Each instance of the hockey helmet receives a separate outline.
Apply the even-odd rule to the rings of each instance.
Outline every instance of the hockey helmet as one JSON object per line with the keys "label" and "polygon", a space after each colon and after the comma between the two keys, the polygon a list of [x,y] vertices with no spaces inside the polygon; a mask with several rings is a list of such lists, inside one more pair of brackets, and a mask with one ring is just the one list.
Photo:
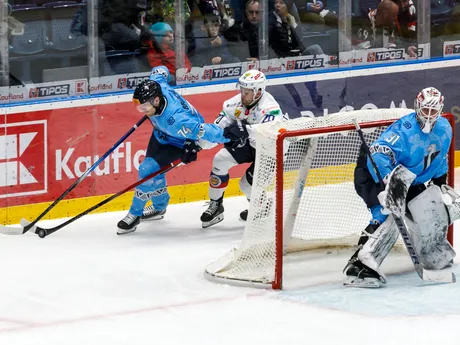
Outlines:
{"label": "hockey helmet", "polygon": [[256,101],[256,94],[260,89],[262,95],[265,90],[267,84],[267,80],[263,72],[256,70],[249,70],[242,75],[239,79],[238,84],[241,88],[250,89],[254,91],[254,101]]}
{"label": "hockey helmet", "polygon": [[[133,97],[133,102],[137,104],[137,109],[141,112],[145,113],[146,112],[153,107],[157,109],[156,113],[159,114],[164,106],[164,99],[160,84],[152,80],[144,80],[137,86],[134,92]],[[155,107],[153,101],[156,97],[160,97],[160,106]]]}
{"label": "hockey helmet", "polygon": [[415,100],[414,105],[417,120],[420,125],[423,132],[428,133],[432,130],[436,122],[442,111],[444,104],[444,96],[442,96],[440,91],[433,87],[428,87],[420,91]]}

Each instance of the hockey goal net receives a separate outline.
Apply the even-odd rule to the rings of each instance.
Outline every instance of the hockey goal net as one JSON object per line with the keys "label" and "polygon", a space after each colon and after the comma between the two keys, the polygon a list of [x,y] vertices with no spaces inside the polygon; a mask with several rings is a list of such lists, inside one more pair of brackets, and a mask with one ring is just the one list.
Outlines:
{"label": "hockey goal net", "polygon": [[[206,267],[205,276],[209,279],[229,284],[281,289],[283,273],[283,255],[295,252],[324,248],[350,247],[355,246],[361,232],[369,222],[370,214],[361,198],[355,193],[353,181],[354,170],[360,150],[361,142],[353,124],[354,118],[358,121],[364,133],[366,141],[369,145],[394,121],[414,111],[409,109],[394,108],[396,109],[378,109],[343,112],[315,118],[300,118],[263,124],[258,128],[256,164],[248,216],[240,246],[232,250]],[[453,143],[449,158],[449,184],[453,185]],[[443,115],[449,119],[453,125],[452,115]]]}

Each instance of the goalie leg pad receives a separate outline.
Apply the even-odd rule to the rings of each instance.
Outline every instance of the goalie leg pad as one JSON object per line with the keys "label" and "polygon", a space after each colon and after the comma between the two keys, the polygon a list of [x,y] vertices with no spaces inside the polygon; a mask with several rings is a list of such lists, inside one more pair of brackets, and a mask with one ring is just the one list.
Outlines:
{"label": "goalie leg pad", "polygon": [[393,217],[389,217],[371,234],[367,234],[368,238],[358,253],[358,258],[362,263],[380,274],[383,279],[386,279],[384,274],[379,268],[381,264],[391,250],[397,240],[399,233],[395,224]]}
{"label": "goalie leg pad", "polygon": [[408,207],[414,222],[408,221],[408,229],[411,235],[415,249],[419,255],[421,263],[425,269],[434,270],[438,270],[447,267],[456,254],[452,247],[446,238],[449,224],[449,217],[448,212],[442,198],[442,193],[440,188],[435,185],[431,185],[423,192],[417,196],[408,203]]}

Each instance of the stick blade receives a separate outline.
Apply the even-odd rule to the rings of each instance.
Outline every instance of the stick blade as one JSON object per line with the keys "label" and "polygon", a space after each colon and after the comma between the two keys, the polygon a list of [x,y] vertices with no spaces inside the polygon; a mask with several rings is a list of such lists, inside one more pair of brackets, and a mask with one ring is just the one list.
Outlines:
{"label": "stick blade", "polygon": [[454,273],[449,271],[447,271],[427,270],[423,269],[422,274],[422,279],[427,281],[443,283],[455,283],[456,281],[456,277]]}
{"label": "stick blade", "polygon": [[32,223],[27,220],[24,218],[22,218],[20,222],[20,224],[24,229],[24,233],[28,231],[34,233],[36,233],[37,226],[35,225],[31,226]]}
{"label": "stick blade", "polygon": [[0,225],[0,234],[7,235],[21,235],[25,233],[24,229],[21,224],[21,227],[6,226]]}

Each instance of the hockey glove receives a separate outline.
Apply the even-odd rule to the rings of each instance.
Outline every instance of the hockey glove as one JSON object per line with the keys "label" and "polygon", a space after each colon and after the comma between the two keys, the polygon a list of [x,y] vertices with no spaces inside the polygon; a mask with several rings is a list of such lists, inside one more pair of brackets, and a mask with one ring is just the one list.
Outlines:
{"label": "hockey glove", "polygon": [[453,188],[448,185],[445,184],[441,186],[441,192],[442,190],[441,198],[445,205],[448,206],[453,204],[460,196]]}
{"label": "hockey glove", "polygon": [[224,144],[225,147],[233,149],[243,147],[246,143],[249,137],[248,132],[246,128],[246,124],[240,121],[238,121],[231,124],[224,129],[224,137],[230,140],[230,142]]}
{"label": "hockey glove", "polygon": [[186,140],[184,144],[182,153],[181,158],[182,162],[186,164],[190,163],[197,160],[197,154],[201,149],[201,147],[194,142],[196,141],[190,140]]}

